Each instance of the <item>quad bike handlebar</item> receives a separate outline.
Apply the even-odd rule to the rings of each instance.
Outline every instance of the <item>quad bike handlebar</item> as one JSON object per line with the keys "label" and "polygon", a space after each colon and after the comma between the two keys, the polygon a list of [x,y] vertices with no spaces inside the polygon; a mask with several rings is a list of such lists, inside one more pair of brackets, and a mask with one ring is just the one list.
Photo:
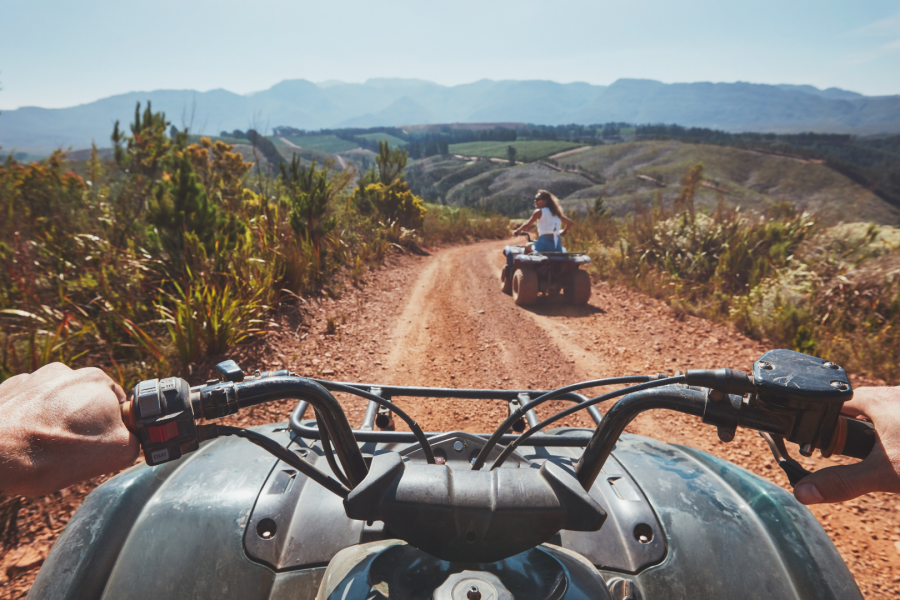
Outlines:
{"label": "quad bike handlebar", "polygon": [[[461,390],[338,383],[296,376],[287,370],[257,373],[247,379],[233,360],[219,364],[220,378],[192,388],[180,378],[142,381],[134,389],[133,398],[122,405],[123,422],[137,435],[149,466],[170,462],[198,448],[200,442],[224,435],[237,435],[260,446],[343,499],[348,518],[366,521],[380,520],[399,538],[443,560],[494,561],[542,544],[559,530],[592,531],[599,529],[607,515],[588,493],[626,425],[645,410],[666,409],[693,415],[716,427],[721,441],[732,442],[738,426],[760,431],[793,485],[808,473],[786,453],[785,440],[798,444],[804,457],[819,449],[825,457],[836,453],[865,459],[877,440],[871,423],[840,417],[840,409],[853,393],[845,372],[834,363],[788,350],[774,350],[755,361],[751,374],[729,369],[696,369],[671,377],[648,375],[593,380],[546,392],[507,390]],[[390,400],[395,396],[491,398],[509,401],[509,416],[493,434],[480,436],[483,445],[468,469],[452,468],[436,459],[430,441],[436,434],[425,434],[416,422]],[[249,430],[208,423],[248,407],[281,399],[301,400],[289,421],[293,436],[319,438],[334,478],[270,438]],[[520,446],[551,445],[551,440],[585,447],[573,471],[548,461],[538,468],[519,454],[516,465],[527,464],[535,468],[501,468]],[[419,445],[425,462],[409,462],[393,452],[372,457],[368,466],[358,443],[378,434]],[[588,409],[599,423],[591,435],[541,435],[541,429],[577,411]],[[332,392],[353,393],[371,402],[363,426],[354,432]],[[551,399],[568,400],[576,404],[539,423],[532,409]],[[410,433],[372,430],[376,416],[400,417],[409,427]],[[588,400],[578,390],[612,384],[634,384]],[[613,398],[620,398],[601,419],[594,405]],[[313,406],[316,426],[301,421],[307,406]],[[469,522],[465,530],[447,525],[459,520],[462,510]],[[492,456],[491,468],[482,468]]]}

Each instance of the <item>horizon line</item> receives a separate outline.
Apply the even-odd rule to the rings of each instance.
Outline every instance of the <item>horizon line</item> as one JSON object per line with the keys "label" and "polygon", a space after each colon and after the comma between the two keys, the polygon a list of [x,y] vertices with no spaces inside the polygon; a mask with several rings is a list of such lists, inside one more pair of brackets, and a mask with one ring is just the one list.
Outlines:
{"label": "horizon line", "polygon": [[551,83],[563,86],[581,84],[602,88],[607,88],[621,81],[642,81],[658,83],[665,85],[693,85],[697,84],[726,85],[743,84],[776,87],[788,86],[799,87],[811,87],[819,91],[835,90],[854,93],[866,98],[890,97],[900,95],[900,93],[877,96],[870,96],[851,90],[834,86],[823,89],[811,84],[777,83],[760,83],[739,80],[731,81],[699,81],[667,82],[655,79],[634,77],[621,77],[608,84],[597,84],[584,81],[574,81],[564,82],[547,79],[500,79],[482,78],[469,82],[449,85],[414,77],[371,77],[362,82],[345,81],[335,79],[316,82],[302,77],[281,80],[266,88],[241,94],[222,87],[217,87],[204,90],[188,88],[160,88],[149,90],[133,90],[101,97],[89,101],[67,106],[49,108],[36,105],[21,105],[15,108],[0,108],[0,114],[17,110],[33,108],[48,110],[63,110],[87,105],[104,100],[134,94],[149,94],[163,92],[191,92],[203,94],[220,91],[228,92],[237,96],[248,97],[268,91],[277,86],[291,81],[304,81],[323,89],[340,85],[355,85],[364,86],[372,82],[383,81],[420,82],[446,88],[452,88],[484,82],[540,82]]}

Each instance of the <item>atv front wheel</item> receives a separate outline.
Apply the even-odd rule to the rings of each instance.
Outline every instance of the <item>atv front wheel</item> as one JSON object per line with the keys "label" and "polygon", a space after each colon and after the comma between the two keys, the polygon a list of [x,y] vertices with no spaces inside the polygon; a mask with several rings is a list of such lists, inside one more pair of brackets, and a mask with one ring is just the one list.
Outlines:
{"label": "atv front wheel", "polygon": [[537,299],[539,289],[537,273],[532,269],[528,268],[520,268],[515,271],[512,283],[512,294],[514,301],[517,305],[526,305],[533,304]]}
{"label": "atv front wheel", "polygon": [[501,270],[500,281],[501,279],[501,291],[505,294],[509,295],[512,291],[512,279],[507,276],[510,269],[510,266],[504,266]]}
{"label": "atv front wheel", "polygon": [[569,274],[568,281],[564,288],[564,294],[567,301],[573,304],[586,304],[591,296],[591,282],[589,274],[584,271],[578,270]]}

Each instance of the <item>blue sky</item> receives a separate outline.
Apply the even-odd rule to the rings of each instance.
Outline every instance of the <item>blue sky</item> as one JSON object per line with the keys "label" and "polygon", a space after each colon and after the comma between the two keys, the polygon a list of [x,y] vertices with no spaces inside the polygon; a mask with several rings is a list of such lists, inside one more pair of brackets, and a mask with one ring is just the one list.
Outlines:
{"label": "blue sky", "polygon": [[702,81],[811,84],[821,88],[835,86],[871,95],[900,94],[900,0],[760,0],[737,2],[711,0],[602,2],[597,0],[453,0],[406,0],[309,2],[304,0],[205,0],[138,2],[126,0],[82,0],[75,2],[0,0],[0,109],[31,105],[50,107],[71,106],[118,93],[159,89],[227,89],[241,94],[264,89],[284,79],[362,81],[375,77],[419,78],[450,85],[485,79],[543,79],[608,84],[619,78],[648,78],[668,82]]}

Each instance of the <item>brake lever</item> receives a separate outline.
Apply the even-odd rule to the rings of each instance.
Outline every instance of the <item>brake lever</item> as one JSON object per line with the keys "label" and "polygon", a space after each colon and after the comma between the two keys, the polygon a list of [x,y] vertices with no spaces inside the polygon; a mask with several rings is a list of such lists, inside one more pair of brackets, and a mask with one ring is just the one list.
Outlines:
{"label": "brake lever", "polygon": [[811,472],[807,470],[795,460],[788,455],[783,437],[760,431],[759,434],[767,443],[780,468],[784,471],[787,476],[792,487],[796,485],[802,479],[811,474]]}

